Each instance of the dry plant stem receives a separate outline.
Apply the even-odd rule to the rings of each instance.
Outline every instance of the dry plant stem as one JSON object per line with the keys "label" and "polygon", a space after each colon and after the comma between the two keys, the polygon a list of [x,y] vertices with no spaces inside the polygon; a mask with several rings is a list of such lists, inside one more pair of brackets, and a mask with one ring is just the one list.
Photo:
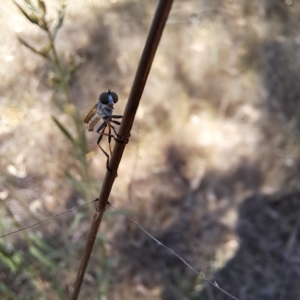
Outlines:
{"label": "dry plant stem", "polygon": [[[125,141],[129,136],[138,106],[143,92],[154,57],[173,2],[173,0],[160,0],[157,7],[142,55],[139,64],[123,117],[121,125],[118,133],[123,140]],[[116,143],[110,161],[110,169],[114,171],[112,172],[107,171],[104,180],[100,193],[96,211],[94,215],[86,244],[85,251],[78,271],[73,293],[71,299],[75,300],[78,296],[83,279],[85,271],[87,267],[96,237],[105,209],[120,161],[122,157],[125,146],[125,143]]]}

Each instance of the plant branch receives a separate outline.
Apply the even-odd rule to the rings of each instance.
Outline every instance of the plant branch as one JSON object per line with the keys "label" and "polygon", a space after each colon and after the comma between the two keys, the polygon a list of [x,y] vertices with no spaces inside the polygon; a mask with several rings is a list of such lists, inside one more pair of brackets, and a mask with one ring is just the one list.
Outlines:
{"label": "plant branch", "polygon": [[78,271],[73,293],[70,299],[74,300],[78,297],[85,272],[87,267],[97,234],[105,209],[110,193],[113,184],[115,179],[117,170],[123,154],[126,143],[121,141],[126,141],[129,137],[137,109],[150,71],[154,57],[160,41],[173,1],[174,0],[160,0],[157,7],[143,51],[128,100],[125,111],[119,131],[120,141],[116,143],[112,155],[110,162],[110,168],[114,172],[107,171],[104,180],[100,193],[99,198],[88,236],[84,253]]}

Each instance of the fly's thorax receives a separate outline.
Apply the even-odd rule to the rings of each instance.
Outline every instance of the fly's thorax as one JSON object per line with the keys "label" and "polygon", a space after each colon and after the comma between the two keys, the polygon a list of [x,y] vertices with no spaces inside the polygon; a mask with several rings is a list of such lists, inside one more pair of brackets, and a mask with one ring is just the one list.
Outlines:
{"label": "fly's thorax", "polygon": [[113,108],[111,106],[103,104],[101,104],[100,111],[101,116],[103,119],[106,118],[111,117],[113,113]]}

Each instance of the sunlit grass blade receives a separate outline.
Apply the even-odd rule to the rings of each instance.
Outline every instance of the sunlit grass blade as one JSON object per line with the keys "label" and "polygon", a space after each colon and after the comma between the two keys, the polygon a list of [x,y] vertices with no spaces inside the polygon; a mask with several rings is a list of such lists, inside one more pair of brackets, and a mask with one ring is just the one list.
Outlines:
{"label": "sunlit grass blade", "polygon": [[48,252],[54,251],[54,249],[47,244],[41,239],[39,238],[34,234],[30,232],[28,234],[29,238],[34,244],[35,245],[41,249],[46,250]]}
{"label": "sunlit grass blade", "polygon": [[4,253],[0,252],[0,262],[7,267],[8,267],[11,272],[11,273],[15,274],[17,270],[17,266],[14,261],[13,261],[11,257],[5,255]]}
{"label": "sunlit grass blade", "polygon": [[55,249],[32,233],[30,233],[28,234],[30,239],[34,244],[36,246],[40,249],[45,251],[49,260],[62,258],[65,254],[64,252],[58,249]]}
{"label": "sunlit grass blade", "polygon": [[45,266],[53,270],[57,269],[58,267],[57,263],[56,263],[43,254],[38,248],[34,246],[30,246],[29,251],[31,254],[33,256],[40,262]]}
{"label": "sunlit grass blade", "polygon": [[23,262],[24,260],[24,258],[22,252],[16,252],[7,250],[5,246],[1,244],[0,245],[0,262],[2,262],[2,264],[7,266],[14,275]]}

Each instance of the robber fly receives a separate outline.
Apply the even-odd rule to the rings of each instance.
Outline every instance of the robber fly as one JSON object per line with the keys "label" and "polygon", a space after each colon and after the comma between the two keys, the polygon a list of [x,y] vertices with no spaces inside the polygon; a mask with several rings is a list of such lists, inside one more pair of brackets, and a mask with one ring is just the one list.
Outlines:
{"label": "robber fly", "polygon": [[[118,102],[118,96],[114,91],[113,93],[109,88],[108,92],[104,92],[100,94],[98,101],[91,110],[88,114],[84,120],[84,122],[88,124],[87,127],[89,131],[93,131],[97,123],[102,119],[102,123],[96,131],[99,135],[97,142],[97,144],[107,158],[107,167],[109,170],[109,156],[107,152],[101,147],[100,142],[103,136],[108,136],[110,155],[112,154],[111,145],[111,138],[114,138],[115,140],[118,135],[115,128],[111,123],[119,125],[122,123],[113,119],[120,119],[124,116],[118,115],[113,115],[114,104]],[[108,126],[108,133],[104,132]],[[112,129],[114,134],[111,133]]]}

